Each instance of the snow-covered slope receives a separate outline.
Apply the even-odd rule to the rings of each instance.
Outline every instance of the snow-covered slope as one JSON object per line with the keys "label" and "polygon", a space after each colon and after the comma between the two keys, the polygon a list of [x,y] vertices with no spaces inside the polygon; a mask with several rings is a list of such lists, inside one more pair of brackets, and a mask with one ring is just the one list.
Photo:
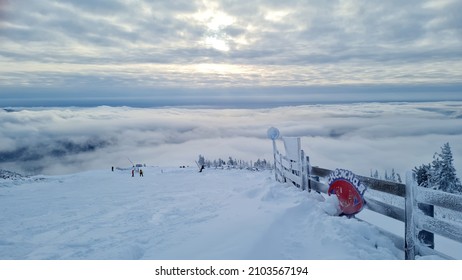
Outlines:
{"label": "snow-covered slope", "polygon": [[275,182],[270,171],[256,172],[245,170],[222,170],[206,169],[202,174],[193,168],[167,168],[149,167],[144,169],[144,177],[131,177],[131,171],[115,170],[101,170],[63,176],[44,177],[40,180],[28,180],[16,185],[13,180],[3,182],[0,193],[0,259],[331,259],[403,259],[403,252],[395,248],[392,242],[367,223],[327,214],[335,207],[331,200],[326,200],[318,194],[303,192],[296,188]]}

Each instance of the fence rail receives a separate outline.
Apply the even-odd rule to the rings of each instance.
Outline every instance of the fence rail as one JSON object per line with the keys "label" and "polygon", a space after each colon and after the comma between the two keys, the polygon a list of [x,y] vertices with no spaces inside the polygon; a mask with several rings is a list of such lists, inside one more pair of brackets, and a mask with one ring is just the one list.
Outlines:
{"label": "fence rail", "polygon": [[[412,173],[408,173],[406,177],[406,184],[398,183],[362,176],[357,176],[369,189],[388,194],[405,200],[405,209],[378,200],[370,196],[365,197],[365,208],[405,223],[405,231],[404,236],[398,236],[388,231],[381,231],[394,242],[395,246],[403,250],[407,259],[415,259],[416,255],[424,256],[429,255],[437,255],[446,259],[451,259],[451,257],[434,249],[434,233],[455,241],[462,243],[462,225],[457,224],[434,218],[434,206],[445,208],[462,213],[462,196],[446,193],[439,191],[417,187]],[[296,160],[285,156],[279,152],[273,139],[275,175],[277,181],[290,183],[304,190],[313,191],[327,194],[329,187],[326,182],[328,177],[334,170],[311,166],[309,157],[305,156],[304,151],[300,149]]]}

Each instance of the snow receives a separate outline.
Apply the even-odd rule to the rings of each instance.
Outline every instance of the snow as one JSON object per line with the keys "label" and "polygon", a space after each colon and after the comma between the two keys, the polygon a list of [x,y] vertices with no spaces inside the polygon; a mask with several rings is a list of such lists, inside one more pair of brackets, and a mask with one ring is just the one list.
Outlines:
{"label": "snow", "polygon": [[136,260],[140,259],[157,260],[263,260],[347,260],[404,259],[404,253],[395,247],[392,241],[380,233],[373,225],[353,219],[332,215],[337,213],[335,198],[301,191],[295,187],[275,182],[274,175],[270,171],[228,170],[207,169],[200,174],[196,168],[177,168],[145,167],[143,177],[131,177],[131,170],[96,170],[67,175],[33,177],[29,180],[22,180],[20,184],[13,180],[4,180],[0,189],[0,259],[29,260],[45,259],[92,260]]}

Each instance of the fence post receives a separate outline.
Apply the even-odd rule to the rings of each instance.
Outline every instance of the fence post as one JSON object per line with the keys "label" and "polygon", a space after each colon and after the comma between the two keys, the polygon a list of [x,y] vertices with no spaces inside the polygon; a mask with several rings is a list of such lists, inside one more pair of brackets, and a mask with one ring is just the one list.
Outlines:
{"label": "fence post", "polygon": [[273,149],[274,164],[275,180],[278,181],[277,168],[276,154],[277,152],[276,144],[274,139],[272,139]]}
{"label": "fence post", "polygon": [[409,171],[406,174],[406,183],[405,206],[405,257],[406,260],[415,260],[415,225],[413,217],[413,212],[415,205],[415,190],[416,184],[413,173]]}
{"label": "fence post", "polygon": [[311,192],[311,179],[310,181],[311,175],[311,166],[309,156],[306,156],[305,160],[306,164],[305,168],[306,168],[307,185],[308,192]]}
{"label": "fence post", "polygon": [[305,155],[303,150],[301,150],[300,155],[300,166],[299,164],[300,175],[302,179],[302,183],[301,181],[302,187],[301,185],[302,190],[306,190],[307,188],[307,171],[306,166]]}
{"label": "fence post", "polygon": [[280,175],[281,177],[281,181],[279,181],[284,183],[287,182],[285,175],[285,171],[282,163],[283,161],[283,157],[281,153],[279,153],[279,160],[281,167],[281,171],[280,169],[281,173]]}

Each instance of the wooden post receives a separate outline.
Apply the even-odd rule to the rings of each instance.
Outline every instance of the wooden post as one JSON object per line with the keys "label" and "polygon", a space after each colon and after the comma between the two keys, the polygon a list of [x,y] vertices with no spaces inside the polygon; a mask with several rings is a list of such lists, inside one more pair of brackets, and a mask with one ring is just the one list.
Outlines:
{"label": "wooden post", "polygon": [[273,146],[273,150],[274,164],[275,180],[278,181],[277,168],[276,156],[277,150],[275,141],[273,138],[272,142]]}
{"label": "wooden post", "polygon": [[406,260],[415,260],[415,224],[413,218],[413,211],[416,204],[414,199],[415,197],[414,193],[416,185],[413,172],[409,171],[406,175],[406,183],[405,206],[405,257]]}
{"label": "wooden post", "polygon": [[308,192],[311,192],[311,179],[310,181],[311,175],[311,166],[309,156],[306,156],[306,167],[305,165],[306,170],[307,182],[307,186]]}
{"label": "wooden post", "polygon": [[307,171],[306,166],[305,155],[303,150],[301,150],[300,155],[300,166],[299,164],[300,175],[302,179],[301,181],[302,185],[301,187],[303,191],[307,189]]}
{"label": "wooden post", "polygon": [[285,171],[283,166],[282,164],[283,160],[282,158],[282,154],[279,153],[279,160],[281,167],[280,174],[281,172],[280,177],[281,175],[281,181],[279,182],[285,183],[286,181]]}

